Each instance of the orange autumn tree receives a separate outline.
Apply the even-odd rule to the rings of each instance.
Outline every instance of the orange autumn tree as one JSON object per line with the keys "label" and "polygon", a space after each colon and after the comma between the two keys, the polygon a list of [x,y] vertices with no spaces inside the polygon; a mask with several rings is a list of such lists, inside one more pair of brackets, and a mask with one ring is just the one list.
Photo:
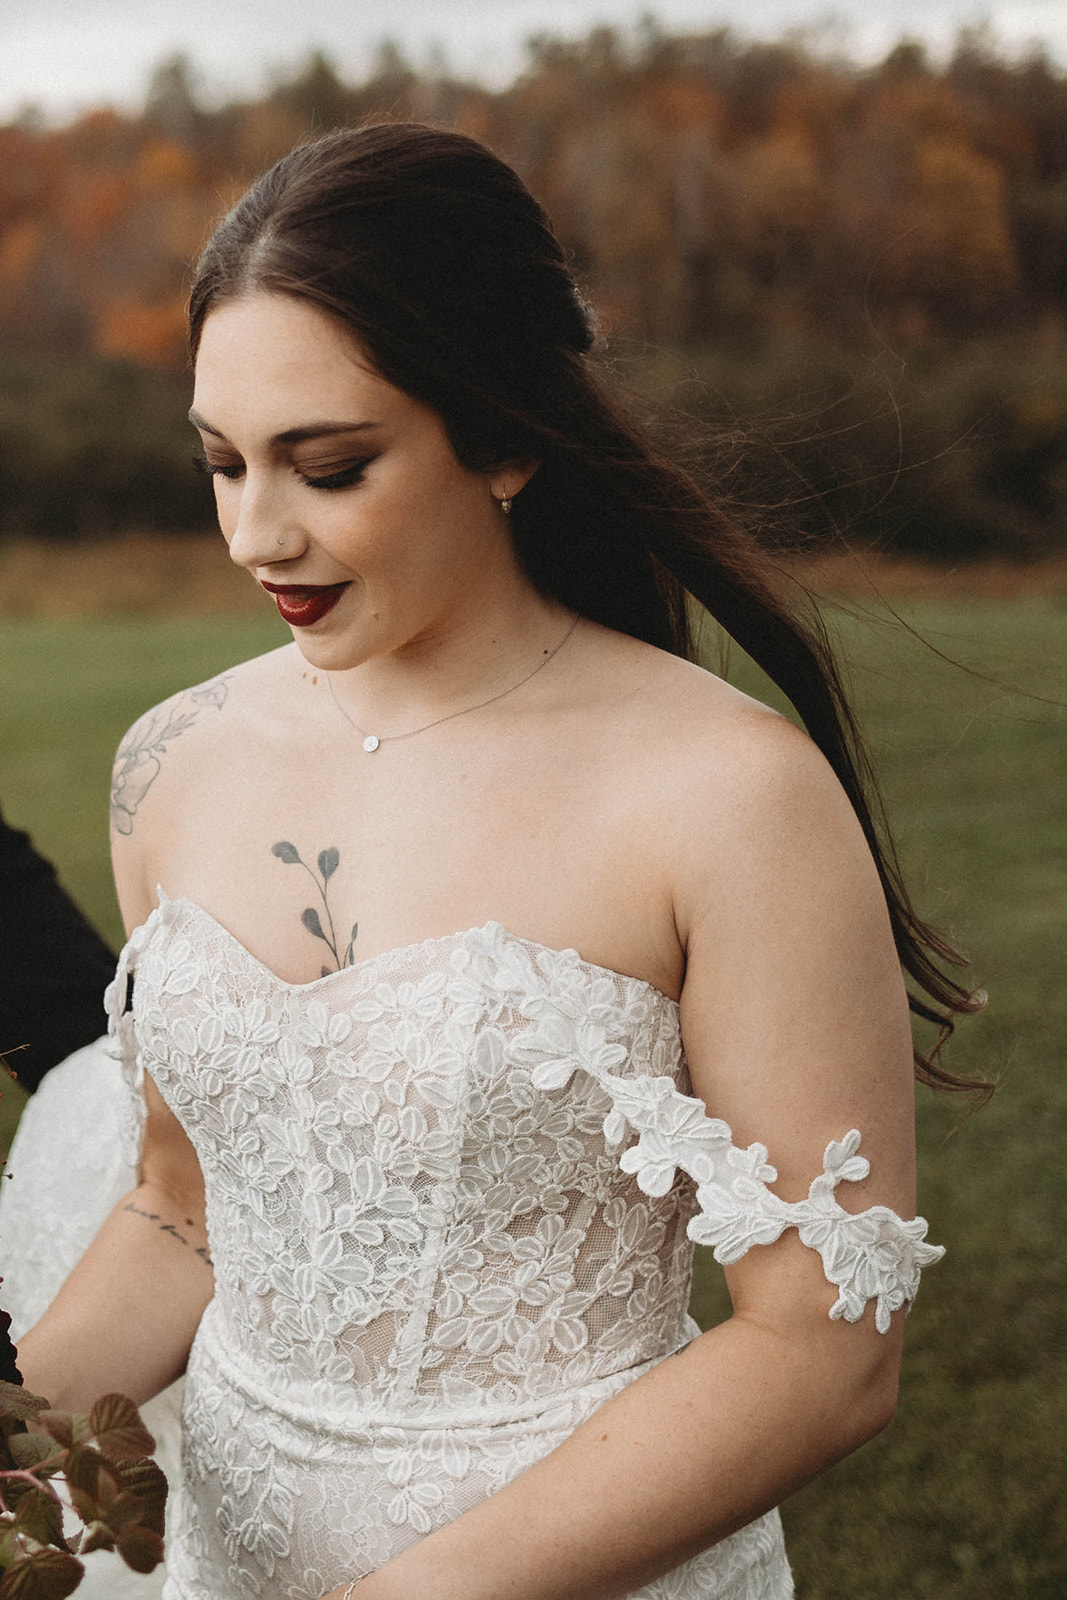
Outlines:
{"label": "orange autumn tree", "polygon": [[[634,32],[599,28],[581,40],[535,39],[522,74],[500,90],[455,77],[440,58],[419,70],[387,42],[363,81],[349,83],[321,52],[260,97],[209,108],[200,98],[194,66],[179,57],[160,64],[139,116],[103,109],[57,129],[27,119],[0,130],[0,529],[72,537],[124,527],[204,526],[210,501],[185,485],[183,306],[188,267],[221,209],[261,170],[307,133],[380,116],[437,120],[482,138],[513,162],[548,207],[615,347],[628,340],[644,371],[680,359],[708,394],[699,407],[728,426],[764,405],[814,435],[826,426],[840,439],[839,456],[822,464],[809,448],[793,487],[774,478],[756,486],[756,499],[802,501],[826,530],[855,523],[871,538],[936,542],[943,553],[994,548],[1033,552],[1062,537],[1067,428],[1061,352],[1067,352],[1067,76],[1039,52],[1008,61],[979,29],[963,34],[951,61],[934,67],[919,44],[904,41],[875,66],[856,66],[801,38],[747,43],[724,29],[671,35],[647,22]],[[839,497],[829,515],[822,489],[844,478],[872,482],[895,474],[896,519],[881,515],[879,495]],[[897,395],[856,399],[880,351]],[[124,466],[98,419],[106,414],[137,470]],[[153,403],[135,372],[156,374]]]}

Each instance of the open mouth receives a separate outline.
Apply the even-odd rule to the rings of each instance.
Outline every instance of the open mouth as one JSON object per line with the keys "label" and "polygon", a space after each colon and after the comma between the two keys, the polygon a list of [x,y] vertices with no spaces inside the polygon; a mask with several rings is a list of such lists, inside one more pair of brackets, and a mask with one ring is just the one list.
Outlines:
{"label": "open mouth", "polygon": [[273,596],[280,615],[287,624],[296,627],[307,627],[319,621],[331,611],[347,587],[347,583],[323,586],[276,585],[264,582],[261,586]]}

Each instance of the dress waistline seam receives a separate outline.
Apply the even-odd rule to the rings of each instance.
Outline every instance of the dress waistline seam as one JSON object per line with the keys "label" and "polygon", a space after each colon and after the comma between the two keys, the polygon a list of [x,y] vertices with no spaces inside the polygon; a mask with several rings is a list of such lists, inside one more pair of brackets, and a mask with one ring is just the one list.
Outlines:
{"label": "dress waistline seam", "polygon": [[198,1334],[193,1357],[209,1363],[248,1401],[301,1428],[355,1442],[361,1434],[374,1430],[374,1443],[383,1443],[381,1429],[392,1429],[423,1434],[455,1430],[487,1431],[539,1422],[547,1431],[560,1426],[573,1427],[574,1403],[585,1400],[590,1411],[690,1342],[693,1332],[682,1325],[676,1343],[656,1355],[586,1382],[523,1400],[463,1405],[434,1394],[421,1395],[418,1410],[412,1404],[359,1403],[359,1390],[354,1390],[343,1411],[328,1411],[322,1398],[316,1397],[305,1403],[272,1387],[266,1376],[238,1363],[231,1356],[209,1307]]}

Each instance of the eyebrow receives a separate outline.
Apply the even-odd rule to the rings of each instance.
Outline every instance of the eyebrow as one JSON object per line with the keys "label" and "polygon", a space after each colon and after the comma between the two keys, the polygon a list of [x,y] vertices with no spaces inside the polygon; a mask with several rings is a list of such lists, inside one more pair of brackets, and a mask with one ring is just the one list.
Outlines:
{"label": "eyebrow", "polygon": [[[296,444],[307,440],[334,437],[379,428],[381,423],[369,420],[356,422],[326,421],[314,423],[286,430],[274,436],[271,443]],[[220,439],[226,437],[197,413],[195,409],[190,409],[188,416],[190,422],[203,432]]]}

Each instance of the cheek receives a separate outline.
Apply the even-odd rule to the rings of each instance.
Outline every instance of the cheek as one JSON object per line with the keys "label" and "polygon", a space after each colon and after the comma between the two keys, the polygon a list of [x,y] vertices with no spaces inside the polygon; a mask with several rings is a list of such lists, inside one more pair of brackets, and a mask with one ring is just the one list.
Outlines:
{"label": "cheek", "polygon": [[430,539],[434,521],[434,505],[418,485],[392,483],[387,486],[366,486],[308,508],[318,540],[338,556],[368,569],[373,567],[410,568],[418,565]]}

